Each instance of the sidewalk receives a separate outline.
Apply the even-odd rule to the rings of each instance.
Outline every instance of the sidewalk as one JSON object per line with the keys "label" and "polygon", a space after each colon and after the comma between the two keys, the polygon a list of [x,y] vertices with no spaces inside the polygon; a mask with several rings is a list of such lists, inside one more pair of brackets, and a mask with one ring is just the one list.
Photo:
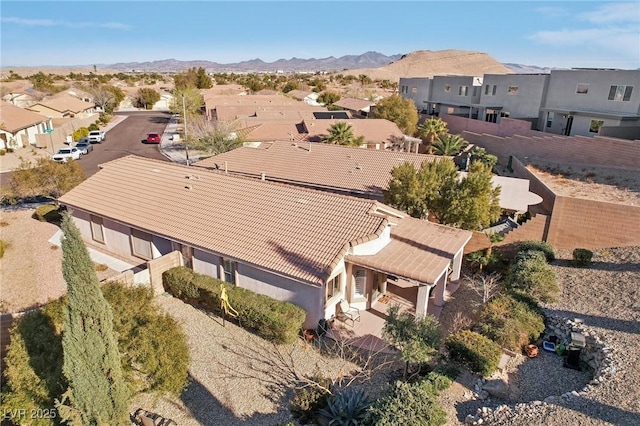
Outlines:
{"label": "sidewalk", "polygon": [[[179,125],[178,124],[176,115],[172,115],[168,125],[167,125],[161,138],[160,150],[163,155],[173,162],[185,165],[190,165],[200,160],[200,154],[196,151],[191,150],[187,152],[181,138],[182,134],[178,132]],[[187,164],[187,154],[189,159],[189,164]]]}
{"label": "sidewalk", "polygon": [[[0,157],[0,173],[10,172],[16,169],[20,164],[24,160],[28,161],[33,164],[40,158],[51,158],[53,154],[46,148],[37,148],[30,146],[15,149],[13,153],[7,153]],[[127,116],[114,115],[112,120],[100,130],[109,131],[120,123],[128,118]]]}

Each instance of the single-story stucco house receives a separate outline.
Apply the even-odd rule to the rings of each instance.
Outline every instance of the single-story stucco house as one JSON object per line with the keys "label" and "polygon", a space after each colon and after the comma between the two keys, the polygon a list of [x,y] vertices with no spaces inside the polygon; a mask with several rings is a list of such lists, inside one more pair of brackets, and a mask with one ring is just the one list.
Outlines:
{"label": "single-story stucco house", "polygon": [[379,202],[277,183],[223,174],[201,168],[191,167],[133,156],[128,156],[101,165],[100,171],[61,197],[59,201],[69,209],[87,244],[129,259],[151,260],[177,250],[183,254],[184,264],[199,272],[304,308],[307,313],[304,327],[315,328],[320,320],[336,315],[336,307],[343,298],[353,306],[365,311],[400,280],[415,291],[415,314],[426,315],[429,303],[442,307],[448,283],[459,281],[464,248],[471,237],[470,232],[415,219]]}
{"label": "single-story stucco house", "polygon": [[0,149],[13,148],[21,148],[36,144],[36,135],[44,133],[53,127],[51,119],[43,115],[5,102],[0,102]]}
{"label": "single-story stucco house", "polygon": [[[373,150],[327,144],[296,141],[277,141],[249,145],[205,159],[194,164],[196,166],[228,173],[257,178],[383,201],[382,189],[387,188],[393,168],[407,162],[418,168],[425,162],[440,161],[452,161],[451,157],[382,150]],[[529,190],[529,181],[525,179],[497,176],[493,176],[492,180],[494,187],[501,186],[500,205],[502,209],[515,212],[526,212],[529,205],[539,204],[543,199]],[[466,172],[460,172],[460,176],[465,176]]]}

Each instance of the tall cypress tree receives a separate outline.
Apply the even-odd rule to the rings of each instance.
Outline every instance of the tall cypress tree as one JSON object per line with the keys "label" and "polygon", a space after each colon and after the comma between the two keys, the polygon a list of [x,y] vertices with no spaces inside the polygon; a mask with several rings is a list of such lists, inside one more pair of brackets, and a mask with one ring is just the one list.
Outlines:
{"label": "tall cypress tree", "polygon": [[64,358],[63,372],[69,383],[69,388],[62,402],[57,403],[60,415],[72,424],[91,425],[120,425],[128,424],[128,409],[129,393],[123,378],[116,337],[113,328],[113,314],[110,306],[103,296],[95,270],[95,267],[83,242],[79,231],[73,222],[69,214],[65,212],[62,223],[64,237],[62,241],[63,258],[62,263],[63,275],[67,283],[68,297],[62,341]]}

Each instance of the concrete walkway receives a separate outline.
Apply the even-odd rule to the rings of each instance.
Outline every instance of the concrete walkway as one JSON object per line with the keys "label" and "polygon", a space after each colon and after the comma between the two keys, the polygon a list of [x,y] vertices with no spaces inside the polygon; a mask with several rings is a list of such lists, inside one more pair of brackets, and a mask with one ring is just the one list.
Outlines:
{"label": "concrete walkway", "polygon": [[[107,265],[111,269],[121,272],[135,268],[135,265],[130,264],[113,257],[89,247],[87,247],[89,253],[91,258],[95,263]],[[61,241],[63,234],[62,230],[58,230],[48,241],[50,243],[61,247]]]}

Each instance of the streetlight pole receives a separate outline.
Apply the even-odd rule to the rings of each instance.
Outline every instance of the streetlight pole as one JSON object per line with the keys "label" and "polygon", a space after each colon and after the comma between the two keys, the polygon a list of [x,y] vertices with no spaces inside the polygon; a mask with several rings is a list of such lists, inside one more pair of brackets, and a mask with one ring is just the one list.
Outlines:
{"label": "streetlight pole", "polygon": [[190,165],[188,149],[187,125],[186,118],[186,111],[185,96],[183,92],[182,96],[183,110],[184,135],[184,140],[186,159],[186,165],[188,166]]}

